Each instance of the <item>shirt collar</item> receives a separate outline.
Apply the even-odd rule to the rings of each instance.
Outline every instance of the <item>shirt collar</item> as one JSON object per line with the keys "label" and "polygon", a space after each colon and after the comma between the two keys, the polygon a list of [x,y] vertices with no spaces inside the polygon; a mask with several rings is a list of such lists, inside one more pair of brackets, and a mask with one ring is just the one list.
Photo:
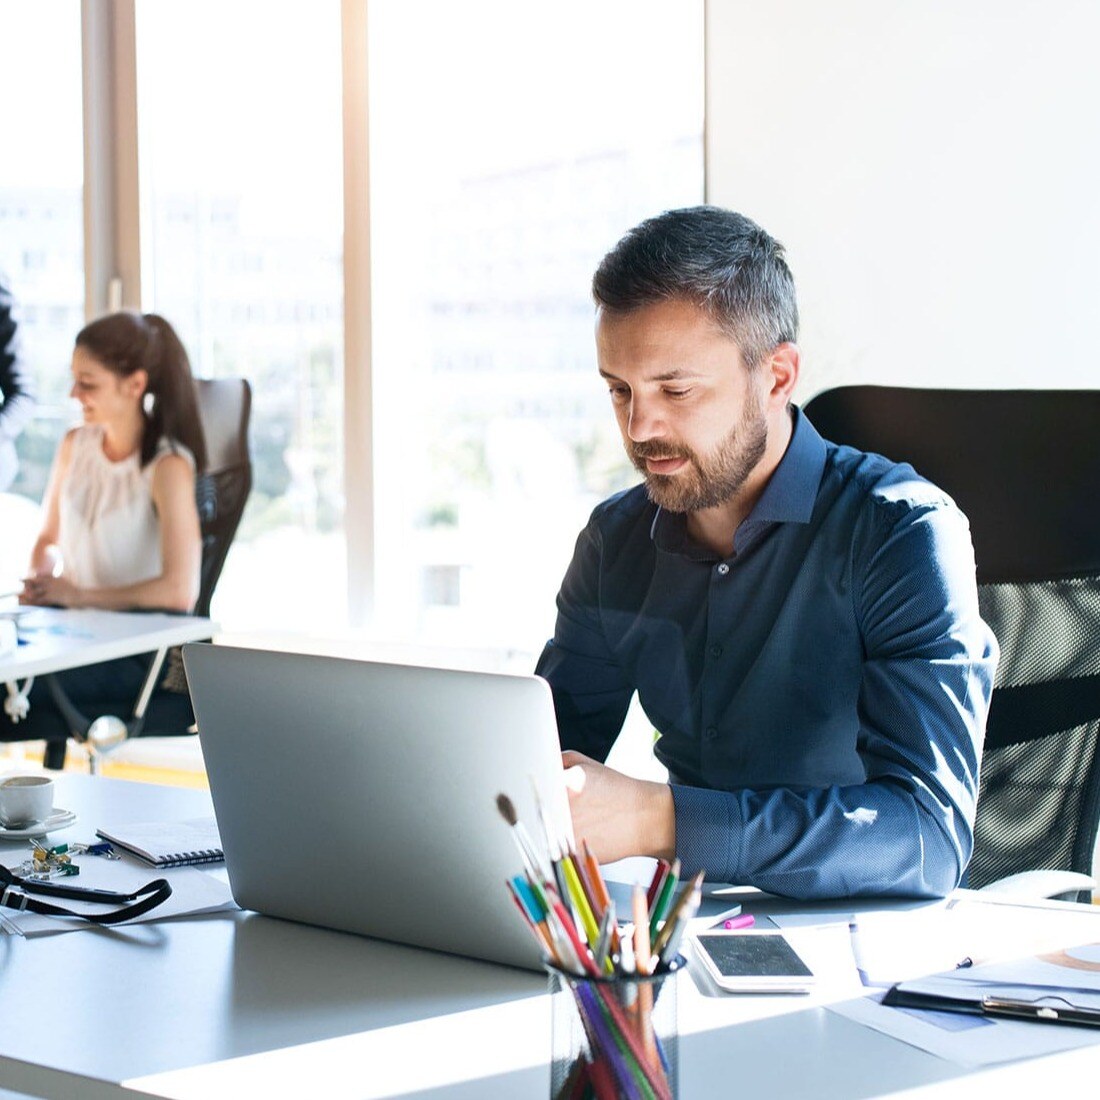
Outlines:
{"label": "shirt collar", "polygon": [[[783,522],[808,523],[812,516],[826,460],[826,446],[823,439],[798,407],[791,404],[792,434],[786,451],[755,506],[739,527],[735,537],[735,545],[742,545],[742,539],[760,525]],[[658,507],[651,528],[651,537],[659,549],[682,553],[689,550],[683,515],[666,512]]]}
{"label": "shirt collar", "polygon": [[756,504],[741,526],[769,522],[787,522],[808,523],[812,517],[826,460],[826,446],[823,439],[797,406],[792,405],[792,435],[786,451]]}

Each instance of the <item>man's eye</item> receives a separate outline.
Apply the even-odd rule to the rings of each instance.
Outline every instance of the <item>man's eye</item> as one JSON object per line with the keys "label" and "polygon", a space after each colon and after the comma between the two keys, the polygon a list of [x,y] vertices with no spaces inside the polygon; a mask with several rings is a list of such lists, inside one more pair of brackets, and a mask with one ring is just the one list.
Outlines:
{"label": "man's eye", "polygon": [[609,393],[613,401],[618,402],[624,401],[628,399],[630,394],[629,388],[624,386],[609,386]]}
{"label": "man's eye", "polygon": [[690,395],[692,389],[675,390],[669,389],[665,391],[667,396],[673,399],[683,399]]}

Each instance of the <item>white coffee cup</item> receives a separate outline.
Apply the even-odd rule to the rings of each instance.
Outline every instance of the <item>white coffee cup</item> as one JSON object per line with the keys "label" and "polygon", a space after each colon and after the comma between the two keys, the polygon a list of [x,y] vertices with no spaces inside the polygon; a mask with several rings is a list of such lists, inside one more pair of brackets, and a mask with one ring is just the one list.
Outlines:
{"label": "white coffee cup", "polygon": [[20,828],[44,821],[49,817],[54,801],[54,782],[51,777],[39,775],[19,775],[0,780],[0,826],[7,828]]}

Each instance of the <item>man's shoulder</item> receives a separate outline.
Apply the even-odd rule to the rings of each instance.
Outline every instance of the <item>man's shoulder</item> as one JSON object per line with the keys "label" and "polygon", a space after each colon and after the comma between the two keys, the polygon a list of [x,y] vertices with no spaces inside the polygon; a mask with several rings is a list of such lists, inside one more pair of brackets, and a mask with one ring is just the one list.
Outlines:
{"label": "man's shoulder", "polygon": [[592,511],[587,529],[606,539],[628,537],[631,532],[644,531],[647,536],[657,512],[657,508],[650,499],[643,483],[618,492],[600,502]]}
{"label": "man's shoulder", "polygon": [[906,463],[896,462],[879,454],[860,451],[847,446],[827,443],[825,471],[822,484],[823,489],[859,502],[873,510],[896,514],[916,510],[945,508],[953,510],[957,508],[949,494]]}
{"label": "man's shoulder", "polygon": [[591,520],[602,524],[634,519],[642,513],[655,514],[656,508],[651,501],[643,483],[614,493],[597,504],[591,514]]}

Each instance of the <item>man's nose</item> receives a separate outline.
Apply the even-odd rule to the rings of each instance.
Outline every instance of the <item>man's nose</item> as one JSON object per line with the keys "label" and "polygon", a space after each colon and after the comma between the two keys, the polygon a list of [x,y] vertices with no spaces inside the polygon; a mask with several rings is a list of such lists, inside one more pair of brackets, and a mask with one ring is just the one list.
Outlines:
{"label": "man's nose", "polygon": [[627,425],[627,431],[631,440],[635,442],[642,442],[659,437],[662,433],[663,427],[658,411],[652,402],[633,396],[631,401]]}

